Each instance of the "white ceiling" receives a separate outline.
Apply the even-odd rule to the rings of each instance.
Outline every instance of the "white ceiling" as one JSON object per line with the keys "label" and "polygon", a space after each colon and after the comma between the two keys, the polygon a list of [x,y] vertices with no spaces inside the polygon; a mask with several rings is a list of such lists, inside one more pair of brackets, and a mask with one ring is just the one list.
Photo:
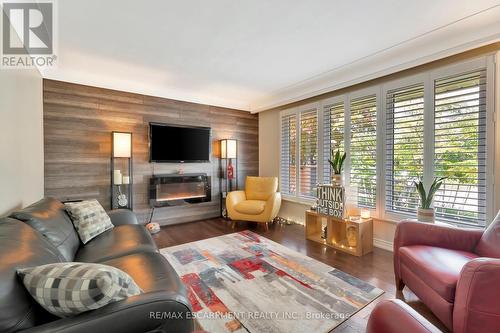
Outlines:
{"label": "white ceiling", "polygon": [[58,0],[58,67],[43,72],[44,77],[96,86],[253,111],[258,111],[330,90],[485,44],[500,39],[500,0],[356,0],[321,0],[309,1],[287,0],[176,0],[125,1],[121,0]]}

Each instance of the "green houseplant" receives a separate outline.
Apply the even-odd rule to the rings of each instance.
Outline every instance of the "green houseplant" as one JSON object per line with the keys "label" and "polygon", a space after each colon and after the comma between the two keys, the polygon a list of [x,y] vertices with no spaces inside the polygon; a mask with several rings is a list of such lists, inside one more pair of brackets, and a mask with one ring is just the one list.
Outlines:
{"label": "green houseplant", "polygon": [[343,164],[345,160],[346,156],[346,152],[345,151],[342,155],[339,149],[335,152],[332,148],[331,153],[331,157],[328,161],[332,169],[334,174],[333,177],[333,183],[334,183],[338,185],[342,185],[342,174]]}
{"label": "green houseplant", "polygon": [[434,223],[435,217],[434,208],[431,207],[435,194],[439,189],[442,185],[446,177],[436,177],[430,187],[428,193],[425,189],[422,181],[414,182],[415,187],[420,197],[420,205],[417,211],[417,217],[418,221]]}

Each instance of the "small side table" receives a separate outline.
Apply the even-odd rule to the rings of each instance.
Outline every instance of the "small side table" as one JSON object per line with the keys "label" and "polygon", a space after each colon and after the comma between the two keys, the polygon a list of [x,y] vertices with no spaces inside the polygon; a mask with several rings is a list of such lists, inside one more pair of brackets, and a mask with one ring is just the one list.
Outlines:
{"label": "small side table", "polygon": [[[305,214],[305,231],[307,239],[326,245],[346,253],[357,256],[361,256],[373,251],[373,219],[360,219],[357,221],[351,221],[348,219],[341,219],[309,210]],[[325,224],[327,229],[326,238],[322,238],[323,228]]]}

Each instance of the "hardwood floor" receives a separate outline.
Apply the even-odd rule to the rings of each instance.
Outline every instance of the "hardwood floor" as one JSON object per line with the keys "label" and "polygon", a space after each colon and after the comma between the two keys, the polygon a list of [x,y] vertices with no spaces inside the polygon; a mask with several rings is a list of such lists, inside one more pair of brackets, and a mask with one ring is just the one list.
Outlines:
{"label": "hardwood floor", "polygon": [[248,229],[285,246],[343,271],[363,280],[384,290],[384,294],[332,331],[336,333],[357,332],[364,332],[368,318],[375,304],[383,299],[399,298],[405,301],[444,332],[447,332],[445,328],[430,311],[412,292],[405,288],[403,292],[396,296],[396,289],[394,281],[392,253],[375,247],[374,252],[361,257],[357,257],[342,253],[324,245],[305,239],[303,225],[281,225],[275,223],[269,226],[269,230],[265,231],[263,226],[254,223],[238,222],[233,230],[231,222],[220,218],[212,219],[163,227],[159,233],[153,236],[159,248],[167,247],[209,238]]}

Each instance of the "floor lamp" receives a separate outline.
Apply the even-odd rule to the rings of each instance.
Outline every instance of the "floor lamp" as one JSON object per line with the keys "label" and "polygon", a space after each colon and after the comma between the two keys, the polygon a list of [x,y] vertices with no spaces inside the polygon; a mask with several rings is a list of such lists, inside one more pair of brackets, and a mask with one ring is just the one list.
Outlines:
{"label": "floor lamp", "polygon": [[238,189],[237,162],[237,140],[233,139],[224,139],[220,140],[221,174],[221,213],[224,218],[226,214],[225,205],[225,200],[227,193],[233,191],[233,187],[236,191]]}
{"label": "floor lamp", "polygon": [[133,209],[133,186],[132,153],[132,133],[128,132],[122,132],[112,131],[112,138],[111,171],[111,206],[113,209],[120,208]]}

